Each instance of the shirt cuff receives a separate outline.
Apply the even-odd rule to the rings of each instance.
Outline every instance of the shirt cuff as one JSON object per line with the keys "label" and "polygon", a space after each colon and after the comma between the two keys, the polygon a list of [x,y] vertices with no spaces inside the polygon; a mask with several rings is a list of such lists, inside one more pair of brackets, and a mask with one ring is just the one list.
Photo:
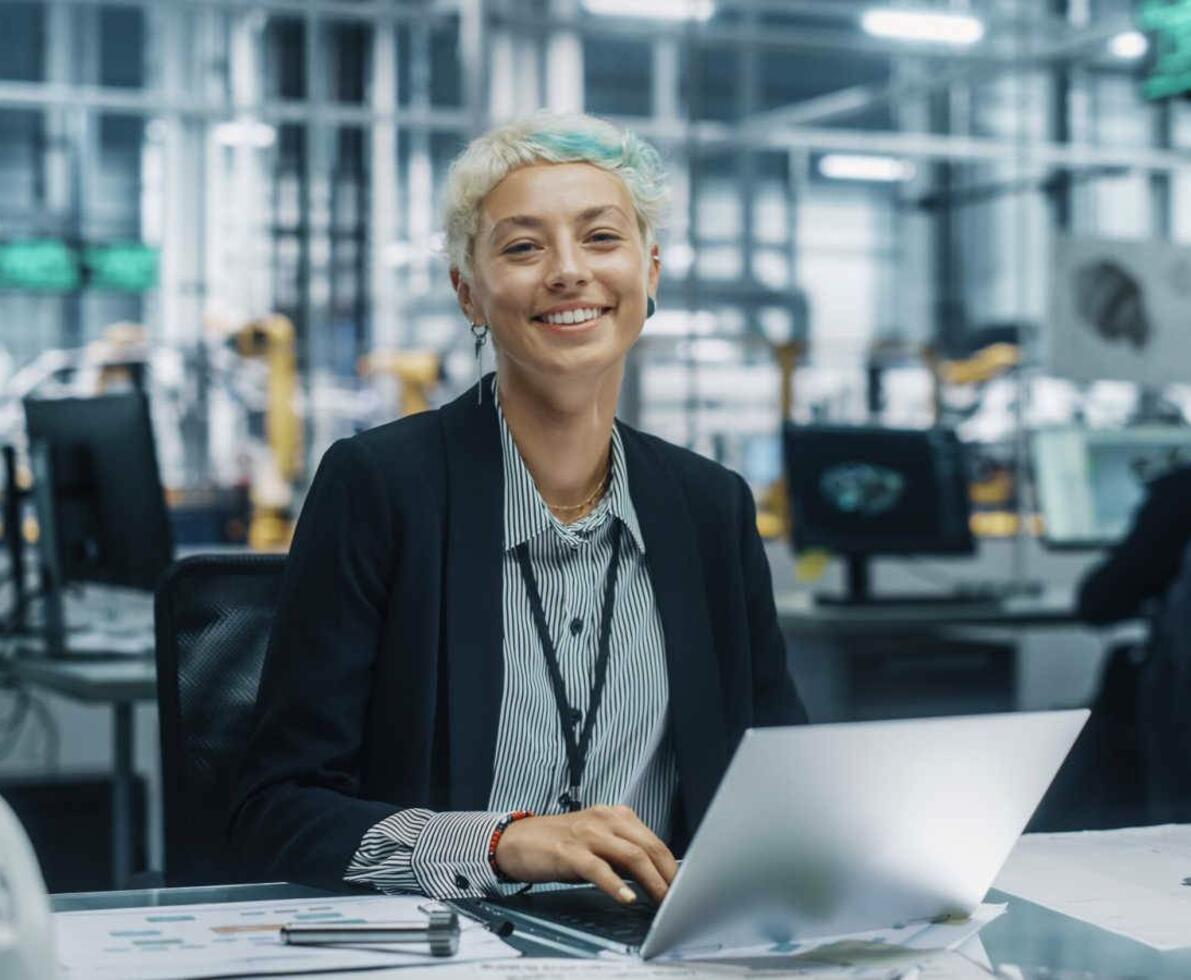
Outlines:
{"label": "shirt cuff", "polygon": [[524,886],[500,882],[488,858],[489,843],[498,824],[508,815],[504,812],[474,811],[436,813],[427,820],[412,853],[411,868],[421,891],[432,898],[479,897],[509,894]]}
{"label": "shirt cuff", "polygon": [[433,811],[422,808],[408,808],[394,813],[371,827],[365,834],[344,875],[345,881],[358,884],[371,885],[384,892],[418,892],[420,888],[411,868],[411,859],[414,848],[426,824],[434,815]]}

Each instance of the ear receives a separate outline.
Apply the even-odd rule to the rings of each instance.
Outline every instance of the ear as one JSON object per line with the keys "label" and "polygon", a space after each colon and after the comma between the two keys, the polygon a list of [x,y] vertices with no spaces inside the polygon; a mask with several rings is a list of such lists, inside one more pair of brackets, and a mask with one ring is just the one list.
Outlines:
{"label": "ear", "polygon": [[659,247],[656,243],[651,246],[648,261],[647,284],[647,290],[650,296],[656,296],[661,268]]}
{"label": "ear", "polygon": [[462,312],[469,322],[477,322],[474,313],[474,307],[470,284],[462,275],[459,269],[453,266],[450,270],[450,281],[456,293],[457,301]]}

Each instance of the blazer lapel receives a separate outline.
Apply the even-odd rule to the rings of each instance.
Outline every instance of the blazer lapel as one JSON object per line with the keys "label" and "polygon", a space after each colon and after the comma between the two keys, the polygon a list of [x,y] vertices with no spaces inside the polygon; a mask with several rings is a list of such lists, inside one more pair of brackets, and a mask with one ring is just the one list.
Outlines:
{"label": "blazer lapel", "polygon": [[[452,810],[486,809],[490,792],[503,682],[502,555],[503,543],[503,474],[498,421],[490,394],[477,406],[475,386],[443,408],[447,486],[447,538],[445,572],[445,642],[449,699],[449,799]],[[481,382],[490,393],[490,375]]]}
{"label": "blazer lapel", "polygon": [[702,562],[695,544],[699,532],[686,504],[684,491],[677,478],[637,431],[618,422],[622,436],[632,501],[638,517],[646,549],[646,561],[664,633],[670,696],[670,713],[687,825],[693,829],[701,820],[728,762],[729,752],[721,706],[721,685],[705,603],[700,601],[705,592]]}

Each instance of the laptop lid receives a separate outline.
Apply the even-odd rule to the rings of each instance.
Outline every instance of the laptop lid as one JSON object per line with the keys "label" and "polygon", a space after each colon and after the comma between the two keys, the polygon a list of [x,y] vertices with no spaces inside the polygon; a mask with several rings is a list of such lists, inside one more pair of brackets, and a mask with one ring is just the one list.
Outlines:
{"label": "laptop lid", "polygon": [[755,729],[746,732],[640,951],[645,958],[676,950],[763,944],[853,932],[942,915],[968,915],[983,898],[1089,715],[1086,709]]}

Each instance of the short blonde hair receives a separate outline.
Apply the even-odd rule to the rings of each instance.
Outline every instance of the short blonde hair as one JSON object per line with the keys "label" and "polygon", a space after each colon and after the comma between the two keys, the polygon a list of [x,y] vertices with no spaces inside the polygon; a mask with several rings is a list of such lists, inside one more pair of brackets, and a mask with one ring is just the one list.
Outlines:
{"label": "short blonde hair", "polygon": [[480,217],[480,205],[485,196],[513,170],[536,163],[589,163],[619,177],[625,186],[633,204],[641,234],[648,248],[654,243],[669,200],[669,186],[659,153],[641,138],[606,121],[588,115],[542,112],[502,125],[472,140],[450,166],[445,191],[444,219],[447,253],[451,265],[466,278],[470,276],[472,251]]}

